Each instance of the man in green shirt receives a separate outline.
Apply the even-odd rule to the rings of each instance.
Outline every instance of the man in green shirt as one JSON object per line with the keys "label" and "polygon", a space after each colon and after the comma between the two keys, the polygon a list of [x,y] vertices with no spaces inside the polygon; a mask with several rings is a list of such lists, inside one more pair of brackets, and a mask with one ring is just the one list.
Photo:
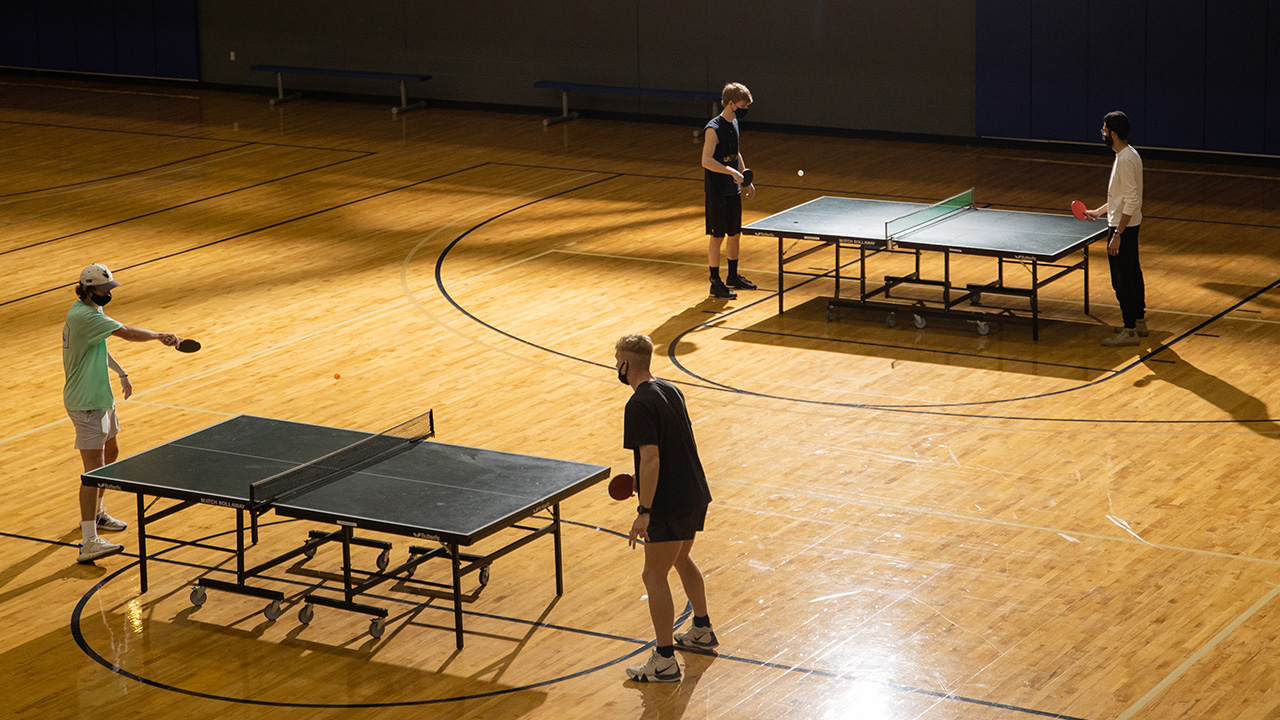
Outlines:
{"label": "man in green shirt", "polygon": [[[103,308],[112,298],[112,290],[120,285],[105,264],[92,264],[83,269],[75,289],[78,299],[68,312],[63,331],[63,359],[65,376],[64,403],[76,432],[75,447],[79,450],[86,473],[115,461],[120,453],[116,438],[119,427],[108,369],[118,373],[125,399],[129,398],[133,389],[125,371],[107,350],[106,340],[110,335],[137,342],[155,340],[175,348],[181,339],[175,335],[126,326],[104,314]],[[83,541],[77,562],[86,563],[121,552],[124,546],[109,542],[98,536],[97,531],[123,531],[127,523],[110,516],[102,505],[102,489],[82,485],[79,494]]]}

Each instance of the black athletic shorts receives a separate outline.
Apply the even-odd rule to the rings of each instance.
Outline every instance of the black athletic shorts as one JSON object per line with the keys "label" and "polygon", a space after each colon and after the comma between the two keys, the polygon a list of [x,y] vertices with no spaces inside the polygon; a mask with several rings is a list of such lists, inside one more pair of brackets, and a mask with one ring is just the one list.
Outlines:
{"label": "black athletic shorts", "polygon": [[719,238],[730,236],[739,235],[741,231],[742,206],[740,194],[724,195],[708,194],[706,196],[706,234]]}
{"label": "black athletic shorts", "polygon": [[685,541],[694,539],[696,533],[703,530],[707,507],[703,507],[693,512],[679,515],[651,513],[650,521],[647,532],[649,542]]}

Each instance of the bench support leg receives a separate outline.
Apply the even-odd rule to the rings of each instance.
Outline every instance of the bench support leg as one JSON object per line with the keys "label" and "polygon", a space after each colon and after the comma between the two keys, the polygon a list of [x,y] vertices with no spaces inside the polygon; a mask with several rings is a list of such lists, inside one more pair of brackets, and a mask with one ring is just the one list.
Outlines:
{"label": "bench support leg", "polygon": [[290,101],[299,99],[302,97],[300,93],[294,93],[287,96],[283,92],[282,73],[277,72],[277,97],[269,100],[269,105],[273,107],[279,104]]}
{"label": "bench support leg", "polygon": [[570,112],[568,105],[568,91],[562,91],[562,115],[558,117],[544,119],[543,124],[547,126],[579,118],[577,112]]}
{"label": "bench support leg", "polygon": [[392,109],[393,116],[416,109],[425,108],[426,102],[422,101],[412,104],[407,104],[407,98],[405,82],[402,80],[400,83],[400,91],[401,105]]}

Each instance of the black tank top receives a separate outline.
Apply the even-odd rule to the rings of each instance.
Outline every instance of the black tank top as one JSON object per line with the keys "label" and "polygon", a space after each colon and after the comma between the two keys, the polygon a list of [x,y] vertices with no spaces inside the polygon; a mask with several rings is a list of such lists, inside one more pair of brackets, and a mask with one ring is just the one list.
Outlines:
{"label": "black tank top", "polygon": [[[707,123],[706,128],[715,131],[717,139],[713,157],[716,161],[737,169],[739,150],[739,134],[736,120],[728,121],[721,115],[717,115]],[[717,195],[735,195],[741,191],[730,175],[704,169],[704,186],[706,194]]]}

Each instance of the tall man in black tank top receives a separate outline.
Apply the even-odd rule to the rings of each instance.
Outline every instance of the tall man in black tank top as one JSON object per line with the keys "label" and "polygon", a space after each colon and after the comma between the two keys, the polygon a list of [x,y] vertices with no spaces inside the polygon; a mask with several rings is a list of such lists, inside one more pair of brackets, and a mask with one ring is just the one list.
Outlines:
{"label": "tall man in black tank top", "polygon": [[[744,189],[747,200],[755,196],[754,184],[742,188],[742,172],[746,167],[740,151],[738,119],[744,117],[753,100],[750,91],[741,83],[729,83],[722,90],[722,112],[706,124],[701,161],[704,172],[704,188],[706,196],[706,232],[709,236],[708,259],[712,297],[727,299],[737,298],[731,288],[754,290],[757,286],[738,273],[739,245],[741,230],[741,200]],[[727,238],[728,282],[721,280],[719,268],[721,243]]]}
{"label": "tall man in black tank top", "polygon": [[[624,446],[634,452],[639,507],[628,538],[633,549],[638,540],[644,540],[645,563],[642,575],[655,634],[655,650],[644,665],[625,668],[629,679],[642,682],[675,682],[681,679],[681,670],[674,656],[674,644],[706,651],[719,645],[708,615],[704,578],[690,555],[696,533],[702,530],[711,497],[697,450],[683,394],[675,385],[652,376],[650,368],[653,346],[649,337],[637,334],[624,337],[615,344],[615,360],[619,379],[634,390],[625,407]],[[667,576],[674,567],[694,612],[693,625],[688,631],[673,634],[675,611]]]}

